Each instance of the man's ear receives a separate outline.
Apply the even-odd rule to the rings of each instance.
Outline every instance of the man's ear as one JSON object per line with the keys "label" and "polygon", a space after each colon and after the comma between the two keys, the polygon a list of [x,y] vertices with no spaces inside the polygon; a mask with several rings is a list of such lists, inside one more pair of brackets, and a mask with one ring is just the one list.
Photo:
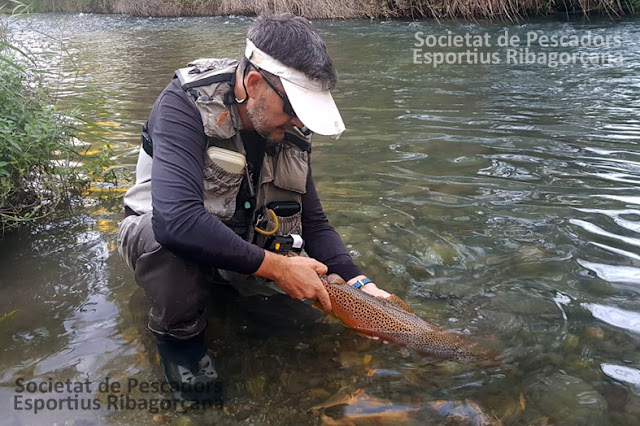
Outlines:
{"label": "man's ear", "polygon": [[264,84],[262,76],[257,71],[253,70],[247,74],[245,82],[248,95],[251,98],[258,99]]}

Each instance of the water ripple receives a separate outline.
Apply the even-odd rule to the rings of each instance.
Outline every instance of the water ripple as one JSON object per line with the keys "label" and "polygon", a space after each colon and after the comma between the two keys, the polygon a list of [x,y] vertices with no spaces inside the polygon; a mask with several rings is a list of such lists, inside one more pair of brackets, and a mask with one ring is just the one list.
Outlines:
{"label": "water ripple", "polygon": [[636,287],[636,291],[640,292],[640,268],[627,266],[613,265],[591,262],[581,259],[575,260],[582,266],[594,272],[601,279],[614,283],[627,283],[632,284]]}
{"label": "water ripple", "polygon": [[640,312],[631,311],[625,310],[615,307],[600,304],[588,303],[582,303],[581,306],[591,312],[594,317],[608,324],[636,333],[640,333]]}
{"label": "water ripple", "polygon": [[605,230],[599,226],[589,222],[583,220],[577,219],[571,219],[568,221],[572,224],[580,227],[586,231],[594,235],[604,237],[618,241],[636,247],[640,247],[640,238],[635,238],[617,234]]}

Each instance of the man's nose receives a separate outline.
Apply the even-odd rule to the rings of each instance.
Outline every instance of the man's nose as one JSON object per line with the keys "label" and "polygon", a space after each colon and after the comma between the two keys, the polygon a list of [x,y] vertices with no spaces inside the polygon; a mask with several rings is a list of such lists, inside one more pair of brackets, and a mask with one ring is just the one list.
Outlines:
{"label": "man's nose", "polygon": [[304,125],[298,117],[292,117],[291,122],[294,125],[300,129],[301,129],[305,126]]}

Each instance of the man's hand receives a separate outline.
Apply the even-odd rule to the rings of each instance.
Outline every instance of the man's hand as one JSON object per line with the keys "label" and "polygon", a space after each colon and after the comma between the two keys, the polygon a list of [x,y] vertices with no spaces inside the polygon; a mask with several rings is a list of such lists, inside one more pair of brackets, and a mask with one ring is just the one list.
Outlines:
{"label": "man's hand", "polygon": [[[373,283],[368,283],[361,287],[361,291],[362,290],[376,297],[386,298],[390,296],[391,294],[379,288]],[[367,277],[363,275],[360,275],[353,278],[347,282],[349,285],[353,285],[357,281]]]}
{"label": "man's hand", "polygon": [[308,299],[313,300],[318,300],[326,312],[331,312],[331,303],[327,292],[318,276],[327,273],[327,266],[314,259],[300,256],[288,257],[265,251],[265,257],[260,267],[254,274],[274,281],[277,285],[291,297],[300,300]]}

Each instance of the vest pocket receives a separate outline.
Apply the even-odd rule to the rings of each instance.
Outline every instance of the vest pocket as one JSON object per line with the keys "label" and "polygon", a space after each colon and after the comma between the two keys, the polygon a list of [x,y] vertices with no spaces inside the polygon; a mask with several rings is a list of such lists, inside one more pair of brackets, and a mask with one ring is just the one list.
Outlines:
{"label": "vest pocket", "polygon": [[244,173],[230,173],[214,163],[206,156],[206,165],[204,171],[204,207],[207,212],[223,220],[232,218],[236,209],[236,199],[239,192],[244,175]]}
{"label": "vest pocket", "polygon": [[[227,139],[232,137],[235,131],[229,112],[221,99],[213,98],[206,96],[201,96],[196,101],[196,105],[200,113],[203,122],[205,134],[210,137],[214,137],[222,139]],[[217,95],[214,92],[213,96]]]}
{"label": "vest pocket", "polygon": [[296,234],[300,235],[302,232],[302,215],[301,211],[290,216],[286,217],[282,217],[278,216],[279,226],[277,234],[278,235],[286,236],[292,234]]}
{"label": "vest pocket", "polygon": [[309,158],[307,152],[292,148],[285,145],[280,151],[278,159],[277,168],[278,168],[273,181],[274,185],[282,189],[296,192],[302,194],[306,193],[306,183],[309,166],[308,162]]}

